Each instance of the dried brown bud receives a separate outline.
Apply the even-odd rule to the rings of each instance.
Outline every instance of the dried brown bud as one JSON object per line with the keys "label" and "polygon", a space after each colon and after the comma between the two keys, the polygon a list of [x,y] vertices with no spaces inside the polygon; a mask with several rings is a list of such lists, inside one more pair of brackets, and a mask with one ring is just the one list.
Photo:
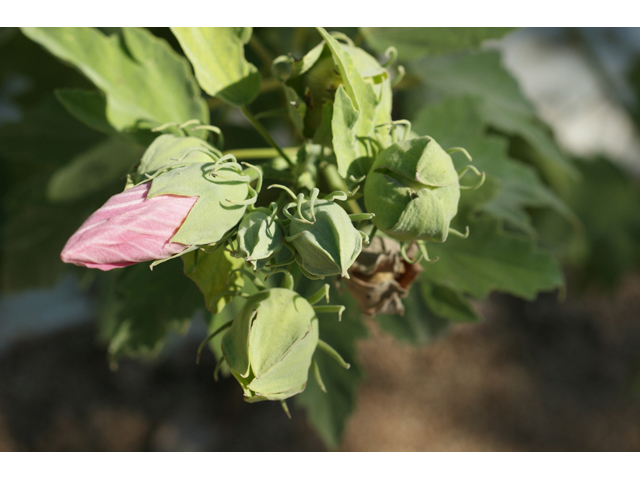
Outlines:
{"label": "dried brown bud", "polygon": [[[375,236],[368,247],[364,248],[348,271],[350,279],[343,279],[349,291],[356,300],[361,310],[367,315],[386,314],[403,314],[405,309],[400,299],[407,297],[411,285],[423,270],[419,263],[410,264],[404,260],[400,252],[400,244],[393,239]],[[418,247],[414,242],[406,251],[411,259],[416,254]]]}

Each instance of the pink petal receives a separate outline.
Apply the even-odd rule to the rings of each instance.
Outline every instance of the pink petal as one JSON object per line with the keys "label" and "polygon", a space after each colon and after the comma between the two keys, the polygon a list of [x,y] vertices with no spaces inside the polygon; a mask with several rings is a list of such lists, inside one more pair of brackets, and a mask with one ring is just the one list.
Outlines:
{"label": "pink petal", "polygon": [[61,254],[62,262],[104,270],[122,267],[145,261],[167,258],[184,250],[187,246],[177,243],[169,243],[182,224],[198,197],[186,197],[171,195],[161,195],[147,200],[147,195],[151,186],[150,182],[127,190],[110,198],[102,207],[92,214],[67,242]]}

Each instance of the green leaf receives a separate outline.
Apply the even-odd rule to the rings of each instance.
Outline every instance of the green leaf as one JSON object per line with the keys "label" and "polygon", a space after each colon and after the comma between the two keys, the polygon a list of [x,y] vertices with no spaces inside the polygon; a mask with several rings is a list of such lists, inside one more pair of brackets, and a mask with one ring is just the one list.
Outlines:
{"label": "green leaf", "polygon": [[359,156],[358,146],[356,136],[356,129],[359,118],[359,114],[342,85],[340,85],[337,90],[333,107],[332,125],[334,153],[336,157],[339,174],[346,179],[351,163],[356,160]]}
{"label": "green leaf", "polygon": [[[492,197],[487,197],[483,203],[477,203],[475,207],[507,222],[512,226],[531,235],[535,235],[530,216],[525,208],[551,208],[568,220],[575,223],[575,216],[564,202],[543,183],[534,168],[511,159],[508,154],[508,144],[502,137],[484,133],[489,124],[481,118],[480,102],[473,97],[448,98],[439,104],[426,107],[418,115],[412,126],[417,133],[431,135],[446,149],[459,146],[466,148],[473,158],[473,165],[487,174],[488,182],[479,190],[481,195],[491,188],[489,184],[493,182],[498,191]],[[467,160],[460,154],[452,154],[458,170],[468,164]],[[468,204],[470,196],[477,197],[475,192],[465,191],[462,196],[462,202]]]}
{"label": "green leaf", "polygon": [[430,257],[440,257],[435,263],[427,264],[421,278],[451,289],[464,292],[475,298],[484,298],[493,290],[497,290],[533,300],[539,291],[549,291],[564,285],[563,276],[559,266],[551,255],[536,248],[531,240],[502,231],[494,218],[480,217],[473,220],[469,219],[470,234],[467,239],[450,236],[444,244],[428,243]]}
{"label": "green leaf", "polygon": [[106,115],[107,111],[107,98],[97,90],[69,89],[59,89],[54,92],[57,98],[70,114],[85,124],[97,130],[110,135],[114,135],[118,133],[111,125]]}
{"label": "green leaf", "polygon": [[175,27],[171,29],[193,66],[200,86],[209,94],[220,98],[230,104],[239,107],[251,103],[257,95],[260,87],[260,76],[255,66],[244,59],[244,45],[251,38],[251,29],[246,27]]}
{"label": "green leaf", "polygon": [[[172,50],[165,41],[157,38],[144,29],[132,28],[122,28],[122,41],[116,35],[108,36],[93,28],[22,28],[23,33],[61,59],[71,63],[89,78],[106,95],[106,118],[117,131],[144,130],[169,122],[183,122],[194,118],[208,124],[209,119],[207,106],[190,71],[187,61]],[[96,107],[95,96],[91,104],[83,109],[83,116]]]}
{"label": "green leaf", "polygon": [[[583,286],[592,283],[612,288],[618,284],[625,273],[640,268],[640,187],[634,178],[613,162],[602,158],[589,161],[578,162],[578,166],[583,180],[571,190],[566,199],[579,217],[583,226],[581,237],[548,219],[544,231],[550,230],[557,239],[559,234],[565,234],[559,241],[562,250],[567,250],[571,257],[570,261],[583,276],[582,280]],[[574,245],[579,240],[583,245]]]}
{"label": "green leaf", "polygon": [[205,298],[205,305],[207,309],[215,314],[221,311],[230,300],[228,296],[215,297],[226,291],[233,290],[240,290],[244,284],[244,278],[238,273],[229,278],[230,271],[243,267],[245,262],[240,258],[234,258],[221,247],[211,253],[207,253],[197,250],[186,254],[182,256],[184,264],[184,273],[195,282]]}
{"label": "green leaf", "polygon": [[499,53],[494,51],[423,58],[412,65],[429,90],[445,97],[469,95],[476,97],[479,102],[479,112],[482,119],[494,128],[509,134],[518,136],[525,140],[538,153],[533,159],[546,180],[558,191],[562,191],[578,178],[576,170],[567,157],[560,151],[547,131],[539,122],[531,105],[523,97],[516,82],[502,66]]}
{"label": "green leaf", "polygon": [[419,289],[423,300],[429,308],[436,316],[457,322],[474,322],[481,319],[480,315],[476,312],[466,297],[458,291],[445,286],[436,284],[426,281],[421,281],[416,285]]}
{"label": "green leaf", "polygon": [[375,318],[383,329],[400,340],[417,345],[431,341],[443,334],[449,328],[449,322],[446,318],[436,315],[431,311],[424,298],[419,284],[414,284],[411,289],[407,298],[402,300],[405,307],[405,312],[403,316],[397,315],[377,315]]}
{"label": "green leaf", "polygon": [[451,53],[461,50],[480,47],[481,43],[489,39],[500,38],[514,29],[501,27],[459,28],[446,27],[442,28],[410,27],[395,28],[373,27],[361,27],[360,31],[368,44],[379,53],[384,53],[388,47],[393,46],[397,49],[400,60],[411,60],[428,55]]}
{"label": "green leaf", "polygon": [[[322,391],[311,374],[304,391],[293,398],[296,404],[305,408],[308,420],[325,443],[331,448],[337,448],[346,423],[355,408],[357,388],[364,378],[363,370],[356,360],[356,340],[366,337],[367,331],[360,319],[360,312],[354,300],[347,295],[339,297],[332,290],[331,297],[331,304],[344,304],[347,308],[340,323],[336,314],[318,313],[320,338],[333,347],[351,366],[348,370],[343,368],[323,351],[317,350],[314,356],[319,368],[327,393]],[[309,294],[318,289],[320,284],[316,283],[307,289]]]}
{"label": "green leaf", "polygon": [[124,186],[126,174],[139,160],[143,152],[141,148],[117,139],[107,139],[72,159],[69,163],[56,171],[51,178],[47,187],[47,197],[54,202],[67,202],[83,198],[100,190],[111,183],[121,179]]}
{"label": "green leaf", "polygon": [[170,332],[186,333],[193,315],[201,304],[201,297],[194,285],[182,274],[179,262],[167,262],[153,271],[145,264],[139,264],[109,273],[110,279],[110,287],[104,300],[99,321],[99,336],[109,342],[108,352],[111,357],[116,358],[123,356],[152,356],[159,353]]}

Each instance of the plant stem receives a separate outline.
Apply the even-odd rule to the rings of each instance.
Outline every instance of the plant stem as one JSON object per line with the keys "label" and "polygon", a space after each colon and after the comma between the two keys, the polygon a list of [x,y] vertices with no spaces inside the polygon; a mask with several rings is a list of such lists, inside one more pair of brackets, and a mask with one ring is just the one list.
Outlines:
{"label": "plant stem", "polygon": [[[228,150],[222,153],[225,154],[231,154],[240,160],[243,159],[269,159],[281,156],[280,151],[274,148],[251,148],[249,149],[238,149]],[[297,147],[290,147],[282,149],[286,154],[295,155]]]}
{"label": "plant stem", "polygon": [[265,140],[268,144],[278,151],[279,154],[288,162],[291,167],[295,167],[295,164],[285,152],[277,145],[263,125],[256,119],[246,106],[241,107],[242,112],[252,125]]}

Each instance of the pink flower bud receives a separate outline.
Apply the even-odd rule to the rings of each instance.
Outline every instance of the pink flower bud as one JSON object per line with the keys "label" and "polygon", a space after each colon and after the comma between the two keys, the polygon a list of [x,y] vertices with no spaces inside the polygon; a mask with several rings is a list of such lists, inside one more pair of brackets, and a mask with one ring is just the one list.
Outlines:
{"label": "pink flower bud", "polygon": [[184,221],[198,198],[172,195],[160,195],[147,200],[147,195],[151,186],[150,182],[135,187],[113,196],[99,209],[91,215],[67,242],[61,253],[62,261],[105,271],[147,261],[167,258],[184,250],[188,246],[170,241]]}

